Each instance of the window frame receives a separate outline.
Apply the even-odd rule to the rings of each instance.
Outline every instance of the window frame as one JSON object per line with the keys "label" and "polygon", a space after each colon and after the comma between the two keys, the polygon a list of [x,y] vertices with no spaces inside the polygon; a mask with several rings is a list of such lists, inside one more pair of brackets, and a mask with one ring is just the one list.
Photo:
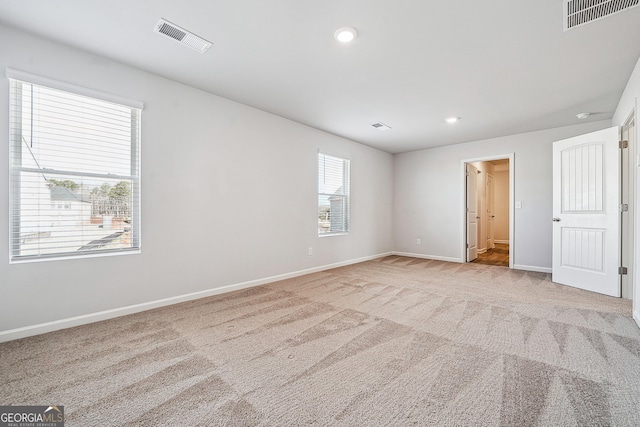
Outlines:
{"label": "window frame", "polygon": [[[9,264],[55,260],[89,258],[117,255],[136,254],[141,252],[141,192],[140,187],[141,169],[141,128],[143,103],[113,95],[13,69],[7,67],[6,76],[9,81],[9,203]],[[53,177],[65,177],[76,176],[80,178],[98,178],[111,180],[120,179],[130,182],[131,197],[130,216],[130,236],[131,242],[129,247],[76,252],[63,250],[53,253],[30,255],[20,255],[21,243],[14,238],[21,232],[21,219],[20,210],[22,206],[21,191],[21,173],[41,173]],[[130,134],[130,175],[85,172],[78,170],[67,170],[22,166],[23,153],[22,141],[23,133],[21,120],[13,120],[22,114],[15,109],[22,109],[22,92],[24,85],[31,85],[114,104],[130,109],[131,119]],[[39,213],[38,217],[41,218],[43,214]]]}
{"label": "window frame", "polygon": [[[343,202],[343,208],[346,213],[342,215],[342,219],[344,230],[334,231],[321,232],[318,226],[318,237],[325,237],[347,235],[351,233],[351,160],[345,156],[329,153],[318,149],[317,164],[317,216],[319,221],[320,207],[321,209],[320,197],[339,197]],[[342,161],[342,182],[343,194],[327,193],[321,192],[320,183],[320,172],[322,156],[328,157]]]}

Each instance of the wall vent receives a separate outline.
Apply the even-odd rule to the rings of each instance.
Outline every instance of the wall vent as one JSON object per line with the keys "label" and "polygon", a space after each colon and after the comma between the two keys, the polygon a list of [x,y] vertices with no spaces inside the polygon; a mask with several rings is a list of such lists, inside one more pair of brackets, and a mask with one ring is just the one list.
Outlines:
{"label": "wall vent", "polygon": [[212,43],[178,26],[161,18],[154,28],[154,32],[162,34],[184,45],[200,52],[201,53],[205,53],[212,45]]}
{"label": "wall vent", "polygon": [[564,0],[564,31],[566,31],[585,24],[593,22],[623,11],[640,5],[640,0]]}

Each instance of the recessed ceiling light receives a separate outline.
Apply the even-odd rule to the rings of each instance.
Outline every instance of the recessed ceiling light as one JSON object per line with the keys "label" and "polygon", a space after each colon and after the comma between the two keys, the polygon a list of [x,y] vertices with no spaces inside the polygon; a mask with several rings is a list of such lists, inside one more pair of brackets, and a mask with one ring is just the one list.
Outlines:
{"label": "recessed ceiling light", "polygon": [[334,38],[338,41],[343,43],[347,43],[353,41],[357,36],[357,32],[355,28],[351,27],[342,27],[335,31]]}
{"label": "recessed ceiling light", "polygon": [[371,126],[379,130],[387,130],[392,128],[380,122],[378,122],[371,125]]}
{"label": "recessed ceiling light", "polygon": [[579,119],[584,119],[588,118],[591,114],[592,113],[584,112],[583,113],[579,113],[575,116]]}
{"label": "recessed ceiling light", "polygon": [[449,117],[444,120],[448,123],[451,124],[452,124],[460,120],[460,117]]}

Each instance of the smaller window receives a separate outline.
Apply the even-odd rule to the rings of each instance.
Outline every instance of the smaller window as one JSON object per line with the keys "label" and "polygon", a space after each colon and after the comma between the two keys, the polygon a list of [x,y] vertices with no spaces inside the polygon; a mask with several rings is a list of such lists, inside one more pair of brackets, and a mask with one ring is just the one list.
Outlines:
{"label": "smaller window", "polygon": [[350,203],[350,160],[326,154],[319,153],[318,160],[318,236],[344,234],[349,232]]}

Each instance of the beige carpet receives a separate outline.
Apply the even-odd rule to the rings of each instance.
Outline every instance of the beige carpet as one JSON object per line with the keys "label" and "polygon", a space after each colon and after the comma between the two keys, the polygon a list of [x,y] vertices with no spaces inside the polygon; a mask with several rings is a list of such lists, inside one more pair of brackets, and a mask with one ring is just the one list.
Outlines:
{"label": "beige carpet", "polygon": [[640,426],[640,331],[630,317],[631,301],[606,297],[551,283],[548,275],[475,264],[457,264],[393,256],[245,290],[0,345],[0,404],[65,405],[68,426],[299,426],[303,425],[388,426]]}

